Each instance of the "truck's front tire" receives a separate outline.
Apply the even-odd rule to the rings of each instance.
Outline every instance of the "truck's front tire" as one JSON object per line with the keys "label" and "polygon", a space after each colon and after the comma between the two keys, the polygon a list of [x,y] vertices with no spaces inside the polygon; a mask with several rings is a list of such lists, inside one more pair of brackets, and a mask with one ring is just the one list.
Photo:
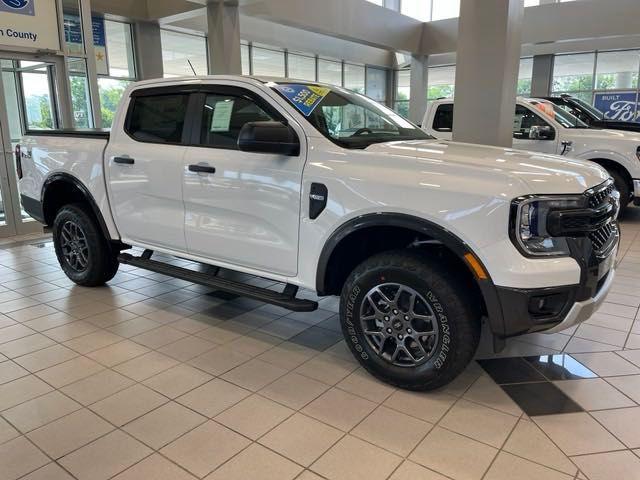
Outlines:
{"label": "truck's front tire", "polygon": [[399,387],[412,390],[432,390],[447,384],[463,371],[473,357],[478,346],[480,334],[479,305],[469,301],[468,289],[462,281],[436,261],[431,261],[420,252],[399,251],[379,254],[367,259],[351,273],[342,290],[340,309],[342,329],[350,349],[364,368],[379,379]]}
{"label": "truck's front tire", "polygon": [[86,211],[81,204],[71,204],[60,209],[55,218],[53,225],[53,236],[55,251],[61,267],[69,279],[79,285],[88,287],[102,285],[114,277],[118,269],[117,254],[112,249],[108,241],[103,235],[92,215]]}

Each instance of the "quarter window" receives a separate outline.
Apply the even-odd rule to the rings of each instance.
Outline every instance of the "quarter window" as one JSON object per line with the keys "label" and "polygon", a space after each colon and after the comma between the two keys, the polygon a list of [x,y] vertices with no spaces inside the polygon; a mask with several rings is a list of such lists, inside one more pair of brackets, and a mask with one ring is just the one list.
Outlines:
{"label": "quarter window", "polygon": [[154,95],[135,97],[128,122],[127,131],[134,139],[144,142],[161,143],[181,143],[188,100],[188,94],[170,94],[168,95]]}
{"label": "quarter window", "polygon": [[199,142],[203,145],[231,149],[237,149],[237,142],[240,131],[245,124],[250,122],[274,120],[272,116],[267,113],[250,98],[243,96],[210,94],[206,96]]}

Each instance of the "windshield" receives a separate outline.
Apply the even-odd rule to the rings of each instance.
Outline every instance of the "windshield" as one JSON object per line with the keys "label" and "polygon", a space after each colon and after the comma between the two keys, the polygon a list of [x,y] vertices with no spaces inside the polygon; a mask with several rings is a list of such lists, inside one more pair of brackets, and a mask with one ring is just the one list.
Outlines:
{"label": "windshield", "polygon": [[566,128],[589,128],[589,126],[584,122],[554,103],[547,101],[537,101],[533,100],[529,102],[543,112],[548,115]]}
{"label": "windshield", "polygon": [[604,120],[604,113],[580,99],[575,97],[570,97],[568,100],[569,102],[574,104],[580,108],[584,110],[594,118],[598,120]]}
{"label": "windshield", "polygon": [[366,97],[340,88],[301,83],[269,83],[268,85],[288,101],[319,131],[330,140],[346,148],[365,148],[372,144],[398,140],[413,140],[434,138],[393,111]]}

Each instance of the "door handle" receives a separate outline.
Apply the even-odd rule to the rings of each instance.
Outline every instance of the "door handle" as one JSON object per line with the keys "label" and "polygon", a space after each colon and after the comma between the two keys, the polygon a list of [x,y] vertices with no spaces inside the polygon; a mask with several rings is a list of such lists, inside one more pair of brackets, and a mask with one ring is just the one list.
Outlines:
{"label": "door handle", "polygon": [[196,164],[192,164],[188,166],[188,170],[191,172],[199,173],[203,173],[214,174],[216,171],[215,167],[207,166],[209,165]]}
{"label": "door handle", "polygon": [[135,163],[135,160],[130,157],[126,157],[118,156],[113,158],[114,163],[121,164],[127,164],[131,165]]}

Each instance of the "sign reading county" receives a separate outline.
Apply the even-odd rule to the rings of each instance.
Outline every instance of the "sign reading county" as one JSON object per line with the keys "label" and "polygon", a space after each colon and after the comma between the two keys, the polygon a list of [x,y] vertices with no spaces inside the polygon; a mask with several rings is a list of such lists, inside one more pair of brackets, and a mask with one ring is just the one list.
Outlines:
{"label": "sign reading county", "polygon": [[34,0],[0,0],[0,11],[25,15],[35,16]]}
{"label": "sign reading county", "polygon": [[331,90],[328,88],[310,85],[294,84],[284,84],[274,87],[283,95],[305,116],[309,116],[318,105]]}
{"label": "sign reading county", "polygon": [[638,100],[635,92],[611,92],[607,93],[596,93],[594,97],[594,106],[604,113],[606,119],[619,121],[640,122],[640,111],[638,111]]}
{"label": "sign reading county", "polygon": [[58,20],[56,6],[56,2],[52,0],[0,0],[0,46],[19,47],[28,48],[36,50],[45,49],[57,51],[60,47],[58,28]]}

